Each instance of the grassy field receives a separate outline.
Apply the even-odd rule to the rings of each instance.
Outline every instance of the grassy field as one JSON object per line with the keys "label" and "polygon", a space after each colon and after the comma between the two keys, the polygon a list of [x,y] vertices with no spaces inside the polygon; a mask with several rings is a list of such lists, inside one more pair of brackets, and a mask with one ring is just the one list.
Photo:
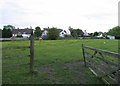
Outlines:
{"label": "grassy field", "polygon": [[[3,63],[3,78],[2,80],[3,84],[102,84],[102,81],[98,80],[89,70],[88,68],[84,67],[83,59],[82,55],[81,44],[82,44],[93,47],[118,53],[118,49],[120,50],[118,47],[118,40],[97,39],[96,39],[81,39],[77,40],[49,40],[35,41],[35,63],[34,67],[37,72],[38,73],[32,74],[30,74],[29,71],[29,65],[15,66],[14,65],[22,63],[29,63],[29,57],[26,55],[29,55],[29,49],[11,50],[2,51],[3,57],[2,55]],[[29,41],[10,41],[8,42],[2,42],[2,44],[3,48],[7,47],[22,46],[27,46],[29,45]]]}

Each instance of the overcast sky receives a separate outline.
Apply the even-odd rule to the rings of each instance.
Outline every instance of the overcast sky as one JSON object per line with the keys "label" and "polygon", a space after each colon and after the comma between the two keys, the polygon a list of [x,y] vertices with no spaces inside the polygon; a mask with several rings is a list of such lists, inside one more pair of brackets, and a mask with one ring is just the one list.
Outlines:
{"label": "overcast sky", "polygon": [[33,28],[37,26],[40,26],[41,28],[50,27],[55,27],[63,29],[68,29],[69,25],[70,26],[74,28],[79,28],[83,30],[87,30],[87,32],[91,32],[100,31],[104,32],[107,31],[113,27],[118,25],[118,1],[120,0],[0,0],[0,28],[3,28],[4,25],[8,25],[9,24],[14,25],[17,29],[17,27],[22,28],[28,27],[32,26]]}

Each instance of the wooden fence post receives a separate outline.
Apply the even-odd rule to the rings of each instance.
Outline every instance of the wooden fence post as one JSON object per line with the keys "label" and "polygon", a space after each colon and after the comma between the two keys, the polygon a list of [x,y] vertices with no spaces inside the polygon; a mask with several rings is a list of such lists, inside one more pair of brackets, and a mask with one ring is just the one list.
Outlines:
{"label": "wooden fence post", "polygon": [[83,43],[82,45],[82,50],[84,61],[85,67],[86,65],[86,61],[84,48]]}
{"label": "wooden fence post", "polygon": [[34,38],[32,34],[30,37],[30,72],[33,73],[34,71],[34,66],[33,68],[34,64]]}

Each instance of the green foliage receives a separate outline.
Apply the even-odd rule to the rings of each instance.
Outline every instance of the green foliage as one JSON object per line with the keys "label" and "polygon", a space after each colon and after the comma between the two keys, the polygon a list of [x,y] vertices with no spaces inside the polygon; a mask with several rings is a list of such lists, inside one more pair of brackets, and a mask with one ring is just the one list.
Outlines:
{"label": "green foliage", "polygon": [[5,25],[2,31],[2,38],[8,38],[12,37],[12,30],[6,26]]}
{"label": "green foliage", "polygon": [[74,29],[70,28],[69,30],[70,30],[72,36],[76,38],[77,37],[83,36],[84,33],[83,32],[81,29]]}
{"label": "green foliage", "polygon": [[77,33],[75,29],[74,28],[71,32],[71,34],[73,37],[77,37]]}
{"label": "green foliage", "polygon": [[35,29],[34,36],[36,37],[40,37],[42,33],[41,29],[38,25]]}
{"label": "green foliage", "polygon": [[79,36],[83,36],[84,33],[83,32],[81,29],[76,29],[77,34],[78,38]]}
{"label": "green foliage", "polygon": [[90,33],[88,34],[92,37],[94,33]]}
{"label": "green foliage", "polygon": [[23,37],[23,36],[18,34],[16,37]]}
{"label": "green foliage", "polygon": [[54,40],[58,39],[59,35],[59,33],[57,29],[58,28],[52,27],[54,28],[50,28],[48,31],[48,39],[53,40]]}
{"label": "green foliage", "polygon": [[99,32],[95,32],[94,31],[93,36],[98,36],[99,34]]}
{"label": "green foliage", "polygon": [[113,28],[109,30],[107,34],[109,35],[116,36],[120,36],[120,26],[115,26],[117,27],[113,27]]}
{"label": "green foliage", "polygon": [[10,25],[6,25],[5,27],[4,25],[4,28],[8,29],[12,29],[10,30],[15,29],[15,26]]}

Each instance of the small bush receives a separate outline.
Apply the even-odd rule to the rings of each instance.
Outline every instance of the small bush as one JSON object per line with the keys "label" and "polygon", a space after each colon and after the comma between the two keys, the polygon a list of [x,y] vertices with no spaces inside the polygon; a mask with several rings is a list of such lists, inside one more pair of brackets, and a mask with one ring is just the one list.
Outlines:
{"label": "small bush", "polygon": [[15,36],[18,37],[22,38],[24,36],[20,35]]}
{"label": "small bush", "polygon": [[48,30],[48,39],[51,40],[57,40],[59,36],[59,32],[58,32],[57,28],[54,28],[54,27]]}

